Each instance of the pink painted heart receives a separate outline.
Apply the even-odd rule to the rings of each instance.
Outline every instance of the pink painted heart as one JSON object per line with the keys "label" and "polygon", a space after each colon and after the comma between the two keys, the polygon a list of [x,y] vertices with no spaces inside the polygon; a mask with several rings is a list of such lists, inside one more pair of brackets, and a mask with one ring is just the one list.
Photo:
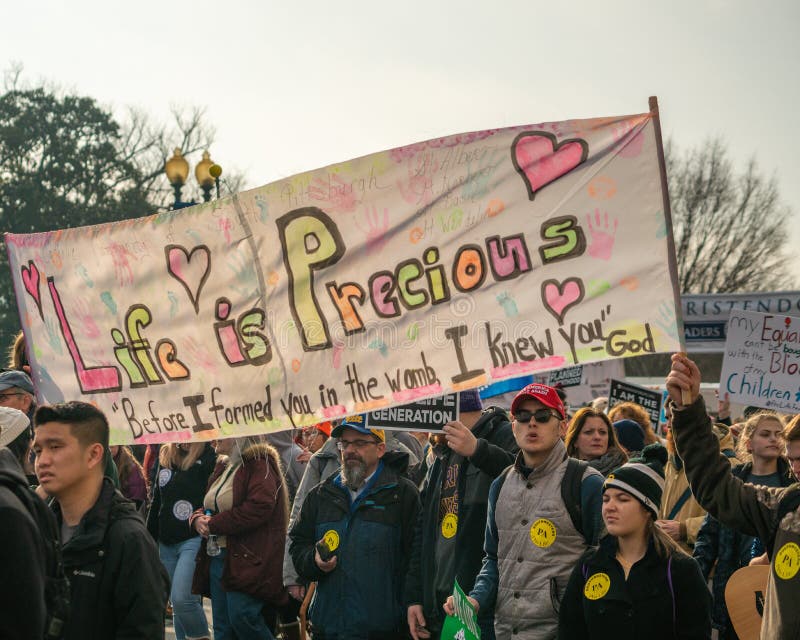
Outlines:
{"label": "pink painted heart", "polygon": [[43,313],[40,292],[40,274],[38,268],[32,260],[29,260],[28,265],[21,267],[21,274],[24,286],[26,291],[33,299],[37,307],[40,316],[43,320]]}
{"label": "pink painted heart", "polygon": [[565,140],[559,143],[553,134],[541,131],[535,132],[523,132],[517,136],[512,144],[512,160],[516,169],[524,180],[528,193],[529,199],[533,200],[537,191],[582,164],[588,158],[588,145],[583,139],[577,138]]}
{"label": "pink painted heart", "polygon": [[569,278],[560,283],[553,279],[546,280],[542,283],[541,292],[543,301],[548,311],[558,320],[559,324],[563,324],[563,319],[568,309],[576,305],[584,298],[585,292],[583,281],[579,278]]}
{"label": "pink painted heart", "polygon": [[190,252],[180,245],[166,245],[165,250],[167,265],[167,269],[171,276],[180,282],[184,288],[197,314],[199,310],[199,300],[202,289],[210,273],[210,251],[206,245],[199,245],[193,248]]}

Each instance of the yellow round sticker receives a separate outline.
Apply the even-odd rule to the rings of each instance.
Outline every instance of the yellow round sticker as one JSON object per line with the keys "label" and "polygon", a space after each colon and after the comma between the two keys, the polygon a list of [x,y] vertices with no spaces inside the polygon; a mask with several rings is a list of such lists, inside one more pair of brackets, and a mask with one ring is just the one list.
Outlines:
{"label": "yellow round sticker", "polygon": [[786,543],[780,549],[775,557],[774,565],[776,575],[783,580],[793,579],[800,569],[800,547],[795,543]]}
{"label": "yellow round sticker", "polygon": [[330,551],[335,551],[338,547],[340,543],[340,540],[338,532],[334,530],[329,530],[324,534],[323,538]]}
{"label": "yellow round sticker", "polygon": [[610,586],[610,577],[605,573],[598,573],[592,575],[585,584],[584,591],[585,597],[590,600],[596,600],[602,598],[608,593]]}
{"label": "yellow round sticker", "polygon": [[542,518],[537,520],[531,525],[530,532],[530,536],[533,543],[540,548],[546,548],[553,544],[556,538],[556,527],[550,520]]}
{"label": "yellow round sticker", "polygon": [[456,535],[458,523],[458,517],[452,513],[447,513],[442,520],[441,528],[442,534],[444,538],[449,539]]}

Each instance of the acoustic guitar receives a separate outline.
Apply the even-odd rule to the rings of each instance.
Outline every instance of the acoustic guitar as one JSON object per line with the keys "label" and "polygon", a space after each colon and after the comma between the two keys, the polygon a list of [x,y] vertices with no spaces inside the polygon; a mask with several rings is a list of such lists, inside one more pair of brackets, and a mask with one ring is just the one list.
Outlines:
{"label": "acoustic guitar", "polygon": [[734,629],[741,640],[759,640],[765,599],[770,568],[770,565],[755,565],[741,568],[732,575],[727,583],[725,591],[725,599],[730,619]]}

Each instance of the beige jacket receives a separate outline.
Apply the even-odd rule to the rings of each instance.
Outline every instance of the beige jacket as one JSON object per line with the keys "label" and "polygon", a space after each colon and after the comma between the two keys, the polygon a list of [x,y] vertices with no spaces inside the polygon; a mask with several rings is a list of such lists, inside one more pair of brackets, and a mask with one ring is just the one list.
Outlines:
{"label": "beige jacket", "polygon": [[[698,533],[707,512],[699,505],[694,496],[690,493],[676,513],[672,512],[686,491],[690,491],[689,484],[682,461],[674,455],[671,455],[665,469],[665,483],[659,515],[659,519],[668,520],[678,520],[681,524],[681,545],[690,555]],[[718,440],[720,451],[725,454],[733,467],[741,462],[734,457],[734,441],[729,428],[724,425],[718,424],[713,427]]]}

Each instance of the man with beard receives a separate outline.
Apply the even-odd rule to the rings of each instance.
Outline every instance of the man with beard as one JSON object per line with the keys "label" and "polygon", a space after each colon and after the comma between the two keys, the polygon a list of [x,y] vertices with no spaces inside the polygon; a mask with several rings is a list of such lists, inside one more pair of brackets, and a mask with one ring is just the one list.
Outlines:
{"label": "man with beard", "polygon": [[386,451],[384,430],[367,428],[365,415],[348,416],[331,434],[337,438],[343,464],[339,472],[310,491],[303,504],[299,518],[290,531],[290,553],[299,577],[309,581],[317,581],[317,588],[309,610],[315,640],[355,640],[405,638],[406,615],[401,599],[419,503],[417,487],[402,475],[408,464],[408,454]]}

